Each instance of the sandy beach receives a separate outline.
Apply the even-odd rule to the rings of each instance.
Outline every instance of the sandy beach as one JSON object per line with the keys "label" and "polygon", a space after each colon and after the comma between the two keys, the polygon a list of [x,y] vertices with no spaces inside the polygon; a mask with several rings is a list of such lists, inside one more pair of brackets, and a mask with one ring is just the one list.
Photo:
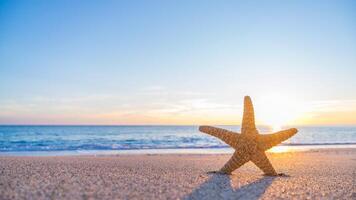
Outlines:
{"label": "sandy beach", "polygon": [[356,149],[326,149],[304,152],[270,153],[268,155],[277,171],[288,175],[281,177],[269,177],[263,176],[260,170],[249,162],[230,176],[225,175],[207,174],[208,171],[219,169],[231,155],[191,155],[187,154],[173,155],[123,155],[101,156],[63,156],[41,157],[26,157],[4,156],[0,157],[0,199],[238,199],[289,199],[293,198],[302,199],[356,199]]}

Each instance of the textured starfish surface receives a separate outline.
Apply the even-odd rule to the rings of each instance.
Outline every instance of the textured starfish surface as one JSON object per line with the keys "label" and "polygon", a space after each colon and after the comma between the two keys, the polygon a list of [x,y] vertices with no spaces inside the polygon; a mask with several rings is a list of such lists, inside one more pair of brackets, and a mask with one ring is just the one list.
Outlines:
{"label": "textured starfish surface", "polygon": [[267,157],[265,151],[277,145],[286,140],[297,133],[297,129],[293,128],[285,130],[270,134],[259,134],[255,126],[254,111],[252,102],[250,96],[245,96],[244,101],[244,107],[242,123],[241,129],[241,133],[237,133],[223,129],[209,126],[200,126],[199,129],[200,131],[216,137],[220,139],[230,146],[235,149],[234,153],[227,163],[222,167],[218,173],[229,174],[247,162],[251,161],[258,167],[267,175],[272,176],[278,175]]}

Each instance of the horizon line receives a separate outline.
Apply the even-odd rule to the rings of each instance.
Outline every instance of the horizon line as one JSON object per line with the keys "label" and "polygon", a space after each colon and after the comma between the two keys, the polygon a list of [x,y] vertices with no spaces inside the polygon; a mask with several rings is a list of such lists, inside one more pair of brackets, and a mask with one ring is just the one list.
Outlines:
{"label": "horizon line", "polygon": [[[241,126],[241,124],[1,124],[0,122],[0,126],[201,126],[205,125],[212,126]],[[349,126],[349,127],[356,126],[356,124],[332,124],[328,125],[324,124],[304,124],[306,125],[300,124],[296,124],[294,125],[290,125],[280,126],[283,127],[289,127],[293,126],[302,127],[313,127],[317,126],[328,127]],[[271,127],[271,125],[262,124],[258,124],[255,126],[260,126]]]}

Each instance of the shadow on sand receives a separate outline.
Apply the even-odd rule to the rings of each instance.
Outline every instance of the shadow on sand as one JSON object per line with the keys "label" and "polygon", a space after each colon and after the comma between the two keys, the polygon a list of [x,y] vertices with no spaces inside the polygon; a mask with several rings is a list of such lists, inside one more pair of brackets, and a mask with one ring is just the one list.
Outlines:
{"label": "shadow on sand", "polygon": [[187,200],[192,199],[254,199],[252,200],[259,199],[264,194],[267,188],[271,185],[273,180],[277,177],[265,176],[251,183],[244,185],[239,185],[239,181],[237,181],[238,177],[233,175],[232,176],[217,174],[213,174],[209,179],[197,188],[190,194],[182,198]]}

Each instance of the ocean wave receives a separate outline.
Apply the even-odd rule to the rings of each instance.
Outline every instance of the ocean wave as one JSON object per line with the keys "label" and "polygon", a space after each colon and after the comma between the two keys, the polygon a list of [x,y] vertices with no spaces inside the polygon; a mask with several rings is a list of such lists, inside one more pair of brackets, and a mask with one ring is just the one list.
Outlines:
{"label": "ocean wave", "polygon": [[[0,126],[0,152],[25,151],[68,151],[91,150],[128,150],[151,149],[210,149],[227,148],[228,146],[216,138],[203,134],[198,131],[196,126],[128,126],[123,127],[117,126],[92,126],[88,127],[84,126],[45,126],[41,127],[35,126]],[[327,128],[323,127],[300,127],[298,134],[291,138],[288,142],[281,144],[285,146],[338,145],[356,145],[356,127],[331,127]],[[231,127],[223,127],[232,130],[237,130],[240,128],[233,126]]]}
{"label": "ocean wave", "polygon": [[[87,144],[71,146],[60,146],[62,145],[54,146],[47,146],[43,144],[36,145],[30,145],[6,147],[0,147],[0,152],[23,151],[69,151],[92,150],[130,150],[153,149],[211,149],[228,148],[228,145],[195,145],[191,144],[169,145],[138,145],[140,144],[134,145],[130,145],[114,144],[110,145],[94,144]],[[297,143],[281,144],[281,146],[312,146],[345,145],[356,145],[356,142],[349,142],[345,143]]]}

